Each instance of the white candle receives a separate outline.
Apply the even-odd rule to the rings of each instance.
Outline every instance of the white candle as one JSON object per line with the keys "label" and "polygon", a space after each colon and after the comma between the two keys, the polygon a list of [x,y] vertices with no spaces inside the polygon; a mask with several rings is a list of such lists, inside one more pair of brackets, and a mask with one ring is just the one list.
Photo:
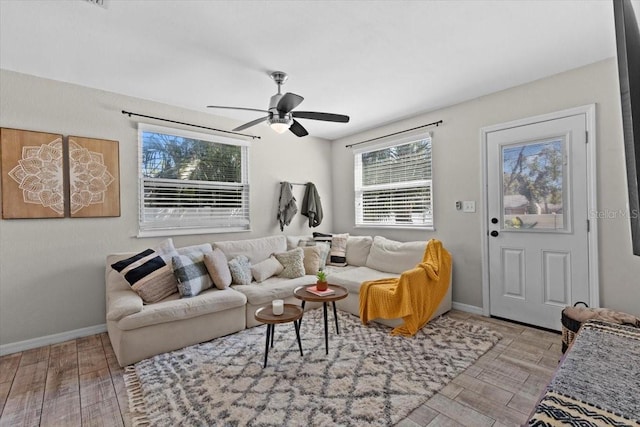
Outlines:
{"label": "white candle", "polygon": [[273,300],[272,302],[272,306],[273,314],[276,315],[282,315],[284,310],[284,301],[282,300]]}

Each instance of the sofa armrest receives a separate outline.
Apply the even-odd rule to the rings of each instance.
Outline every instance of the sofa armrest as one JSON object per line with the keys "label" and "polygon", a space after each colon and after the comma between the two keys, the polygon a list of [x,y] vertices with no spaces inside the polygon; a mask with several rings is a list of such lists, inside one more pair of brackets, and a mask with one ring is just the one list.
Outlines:
{"label": "sofa armrest", "polygon": [[130,290],[119,290],[111,292],[107,296],[108,299],[107,304],[107,320],[112,321],[118,321],[124,317],[141,311],[143,306],[143,301],[136,293]]}

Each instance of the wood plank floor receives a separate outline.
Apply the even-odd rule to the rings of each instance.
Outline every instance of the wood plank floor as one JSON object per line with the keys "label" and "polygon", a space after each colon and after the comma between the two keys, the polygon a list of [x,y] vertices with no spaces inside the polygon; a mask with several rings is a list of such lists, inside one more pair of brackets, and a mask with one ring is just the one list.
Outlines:
{"label": "wood plank floor", "polygon": [[[122,368],[118,365],[107,335],[100,334],[0,357],[0,426],[131,426]],[[485,324],[504,335],[500,342],[428,401],[398,424],[403,427],[426,426],[519,426],[526,420],[542,391],[552,376],[561,355],[561,335],[496,319],[488,318],[454,310],[449,313],[451,317]]]}

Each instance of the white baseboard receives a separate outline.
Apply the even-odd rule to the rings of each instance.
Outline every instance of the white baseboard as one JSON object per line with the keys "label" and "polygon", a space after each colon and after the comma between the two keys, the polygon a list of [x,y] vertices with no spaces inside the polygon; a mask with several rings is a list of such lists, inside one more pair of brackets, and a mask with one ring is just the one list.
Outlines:
{"label": "white baseboard", "polygon": [[452,308],[461,311],[479,315],[483,315],[483,308],[466,304],[460,303],[453,301],[452,304]]}
{"label": "white baseboard", "polygon": [[102,333],[107,331],[106,324],[102,324],[93,326],[64,332],[36,338],[12,343],[0,345],[0,356],[23,351],[35,348],[58,343],[74,339],[92,335]]}

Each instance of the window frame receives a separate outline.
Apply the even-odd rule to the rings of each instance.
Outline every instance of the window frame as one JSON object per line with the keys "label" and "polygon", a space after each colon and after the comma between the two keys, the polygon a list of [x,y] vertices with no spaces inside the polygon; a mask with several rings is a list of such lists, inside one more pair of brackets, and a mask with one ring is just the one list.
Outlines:
{"label": "window frame", "polygon": [[[416,135],[393,139],[382,142],[373,143],[353,148],[354,162],[354,228],[400,229],[425,230],[431,231],[435,230],[434,197],[433,177],[434,173],[433,162],[433,140],[431,132]],[[358,168],[357,163],[362,154],[376,151],[420,141],[425,139],[429,139],[431,148],[431,156],[430,160],[431,174],[431,178],[417,181],[405,181],[397,183],[383,184],[379,184],[366,187],[362,185],[362,167]],[[428,206],[431,210],[431,219],[430,224],[418,224],[414,225],[396,222],[392,224],[372,223],[359,222],[359,211],[362,218],[362,209],[357,205],[361,204],[362,194],[368,190],[378,190],[408,188],[419,188],[415,183],[421,183],[425,188],[429,188],[430,194],[430,202]]]}
{"label": "window frame", "polygon": [[[138,172],[137,176],[138,186],[138,237],[173,236],[182,235],[245,232],[251,232],[250,189],[249,164],[250,158],[250,144],[243,140],[177,128],[154,125],[146,123],[138,123],[138,157],[137,162]],[[144,192],[145,188],[142,163],[143,155],[143,136],[145,132],[155,133],[217,143],[242,147],[241,174],[241,182],[237,185],[243,189],[243,208],[246,212],[246,226],[188,226],[182,227],[170,224],[165,227],[155,226],[148,222],[144,222],[145,197]],[[205,182],[215,182],[213,181],[200,181],[175,179],[176,183],[183,182],[187,186]],[[231,185],[226,183],[222,185]]]}

